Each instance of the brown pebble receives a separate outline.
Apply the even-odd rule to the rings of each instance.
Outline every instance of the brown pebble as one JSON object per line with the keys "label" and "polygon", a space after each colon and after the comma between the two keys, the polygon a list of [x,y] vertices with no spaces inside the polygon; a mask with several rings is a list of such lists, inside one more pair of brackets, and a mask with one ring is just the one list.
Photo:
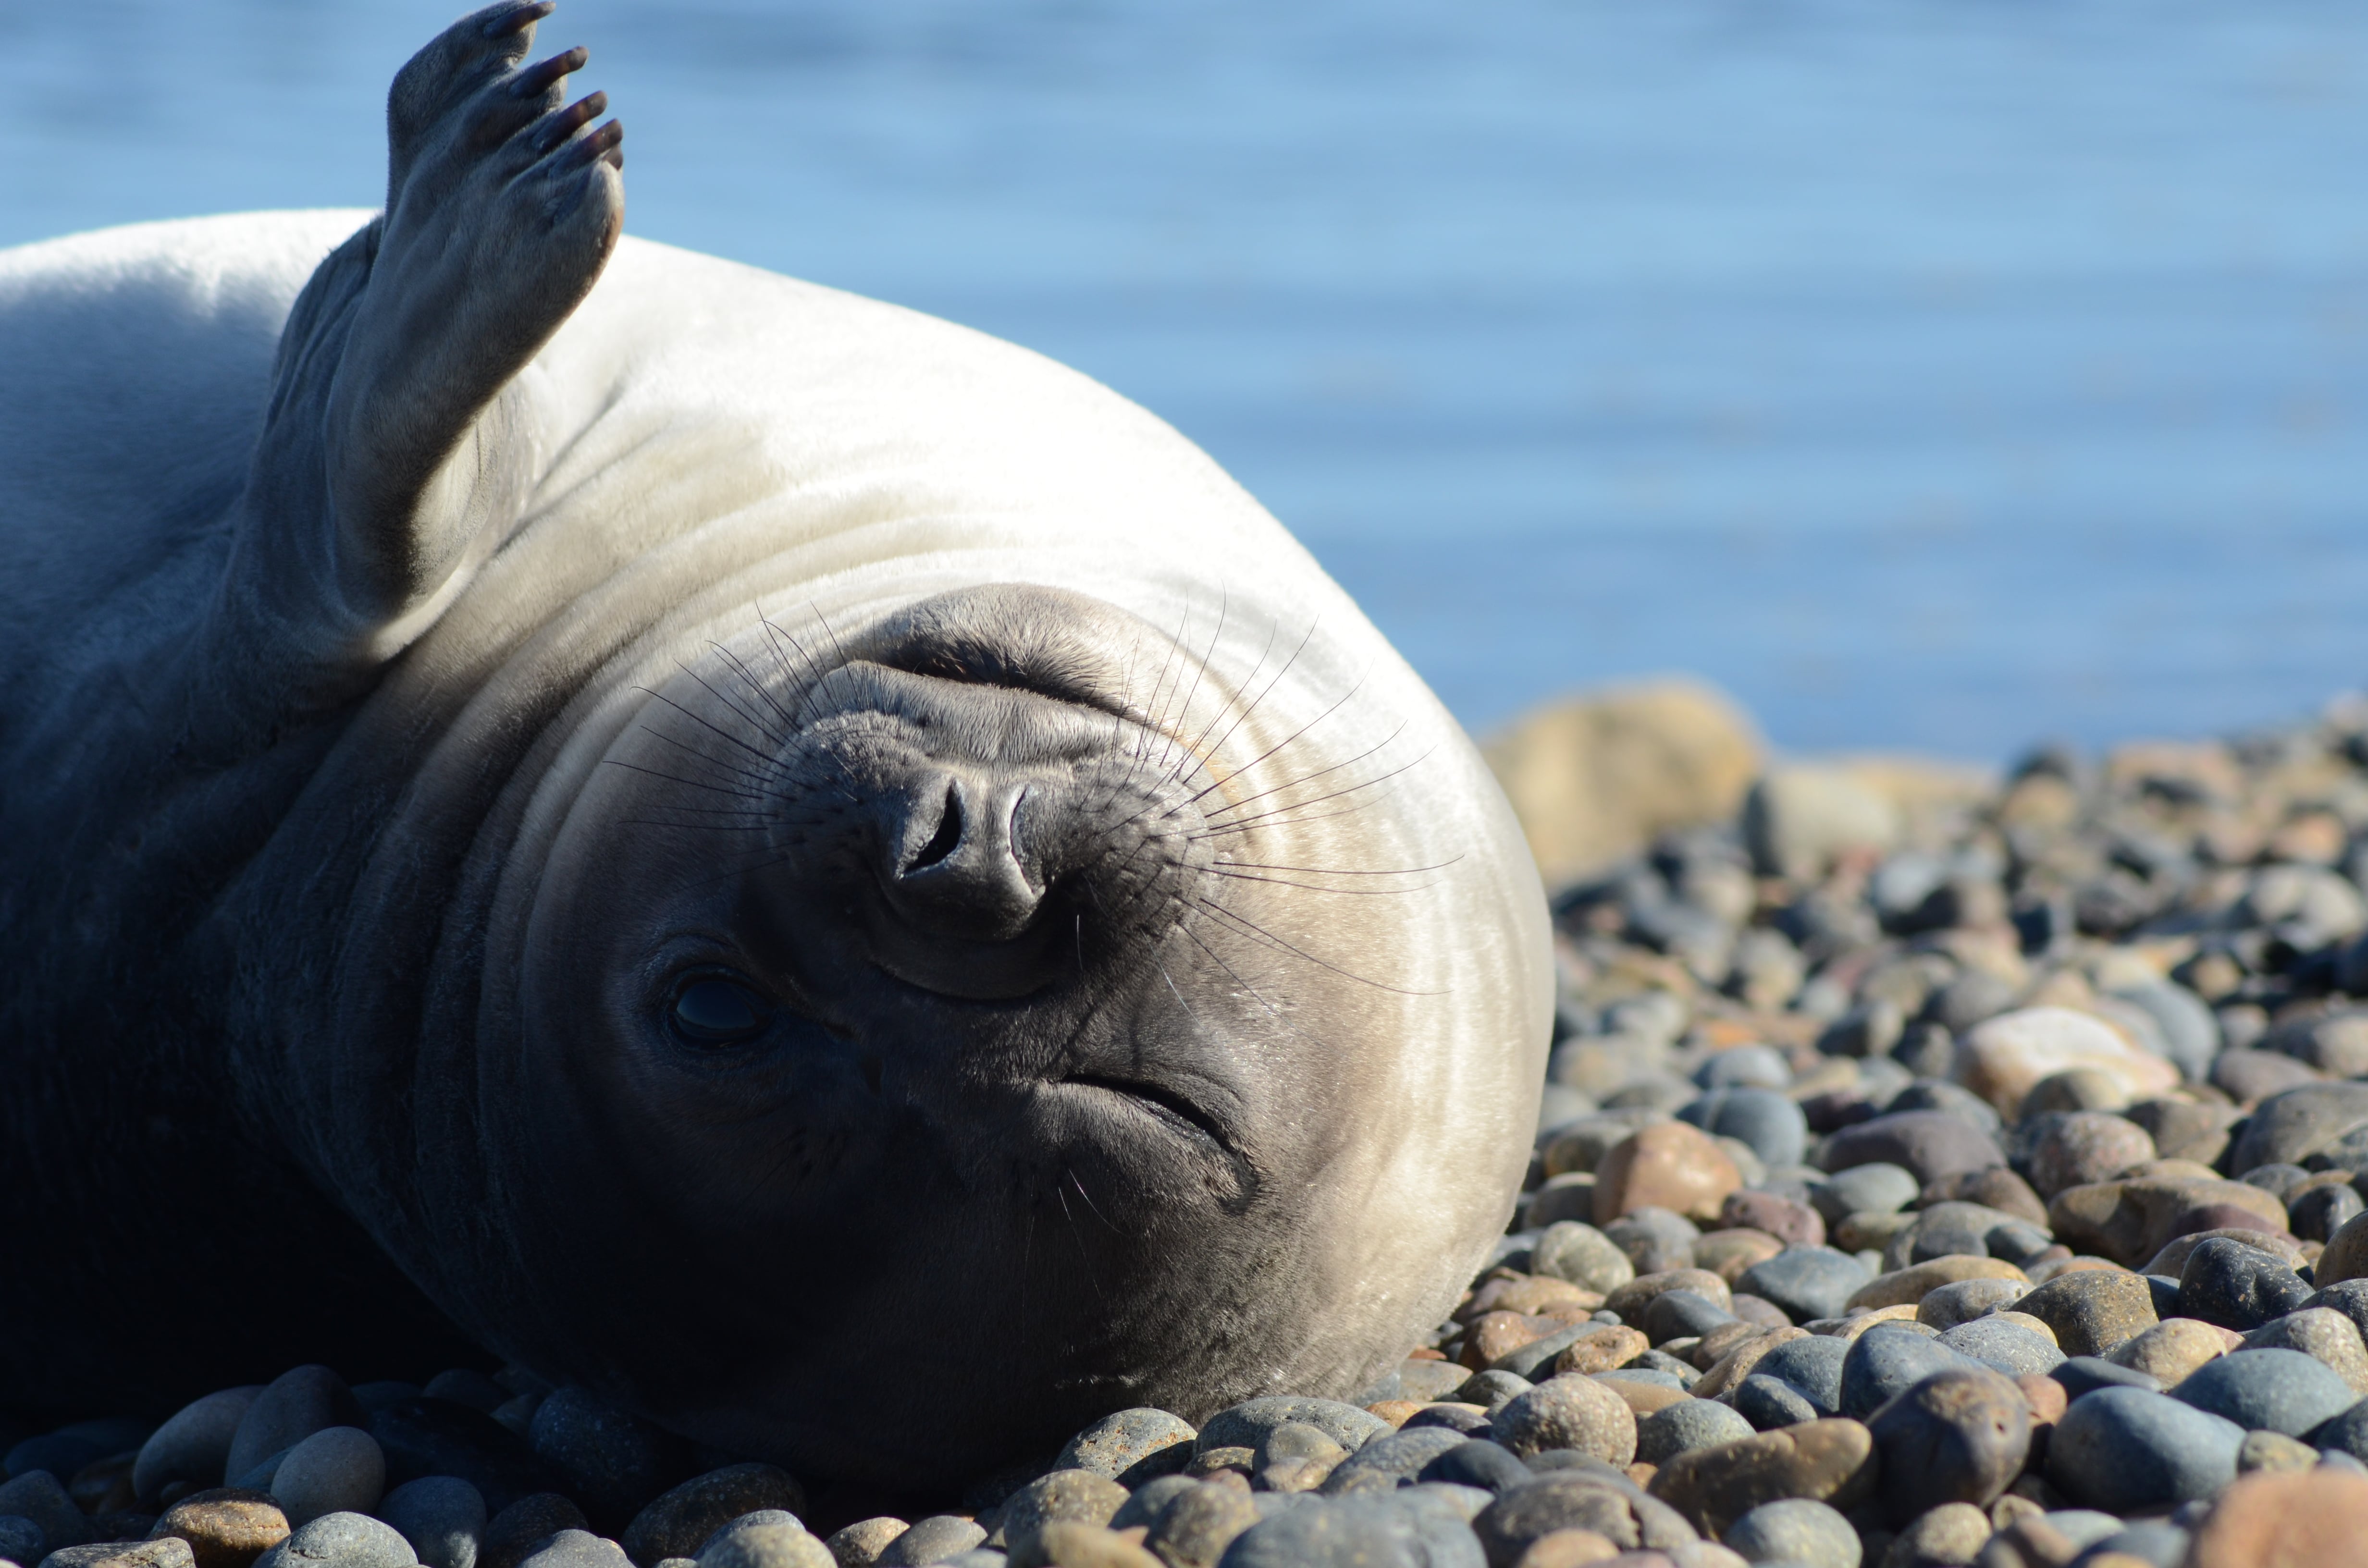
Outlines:
{"label": "brown pebble", "polygon": [[1941,1177],[1925,1187],[1918,1201],[1925,1208],[1946,1200],[1977,1203],[2035,1224],[2044,1225],[2047,1213],[2044,1203],[2023,1178],[2003,1165]]}
{"label": "brown pebble", "polygon": [[1592,1530],[1570,1528],[1552,1531],[1531,1542],[1514,1563],[1514,1568],[1580,1568],[1621,1556],[1622,1549],[1609,1539]]}
{"label": "brown pebble", "polygon": [[2086,1270],[2064,1273],[2042,1284],[2016,1302],[2016,1310],[2042,1320],[2055,1333],[2058,1347],[2068,1357],[2101,1356],[2157,1323],[2151,1290],[2144,1277],[2123,1270]]}
{"label": "brown pebble", "polygon": [[1784,1244],[1806,1246],[1823,1245],[1827,1238],[1823,1219],[1814,1207],[1779,1194],[1754,1190],[1737,1190],[1723,1199],[1718,1222],[1723,1230],[1749,1229],[1766,1233]]}
{"label": "brown pebble", "polygon": [[2149,1325],[2106,1353],[2105,1360],[2153,1376],[2165,1390],[2171,1389],[2198,1369],[2235,1348],[2243,1340],[2235,1332],[2196,1320],[2175,1317]]}
{"label": "brown pebble", "polygon": [[1784,1244],[1764,1232],[1753,1229],[1727,1229],[1707,1233],[1693,1243],[1691,1253],[1691,1264],[1717,1275],[1731,1286],[1745,1270],[1782,1252]]}
{"label": "brown pebble", "polygon": [[1691,1290],[1706,1298],[1724,1310],[1728,1308],[1733,1296],[1728,1283],[1713,1272],[1690,1267],[1642,1274],[1617,1288],[1608,1295],[1603,1307],[1632,1324],[1640,1322],[1645,1307],[1660,1294],[1674,1290]]}
{"label": "brown pebble", "polygon": [[1419,1402],[1399,1400],[1380,1402],[1364,1407],[1367,1412],[1379,1417],[1394,1428],[1402,1427],[1406,1420],[1425,1406]]}
{"label": "brown pebble", "polygon": [[2368,1563],[2368,1477],[2328,1468],[2261,1472],[2241,1477],[2219,1495],[2193,1536],[2186,1561],[2189,1568],[2334,1568]]}
{"label": "brown pebble", "polygon": [[1614,1369],[1623,1366],[1651,1347],[1645,1334],[1634,1328],[1608,1324],[1585,1335],[1557,1354],[1553,1365],[1554,1374],[1584,1374]]}
{"label": "brown pebble", "polygon": [[1933,1568],[1973,1563],[1994,1532],[1990,1517],[1980,1508],[1963,1501],[1939,1505],[1915,1517],[1899,1531],[1883,1560],[1883,1568]]}
{"label": "brown pebble", "polygon": [[1765,1330],[1739,1344],[1705,1372],[1691,1390],[1697,1398],[1715,1399],[1739,1385],[1761,1358],[1780,1345],[1808,1336],[1804,1331],[1797,1328]]}
{"label": "brown pebble", "polygon": [[1731,1299],[1730,1309],[1739,1320],[1767,1328],[1784,1328],[1793,1326],[1791,1319],[1782,1308],[1761,1297],[1748,1292],[1738,1292]]}
{"label": "brown pebble", "polygon": [[1598,1165],[1592,1203],[1596,1224],[1605,1224],[1642,1207],[1667,1208],[1700,1223],[1716,1223],[1725,1198],[1743,1186],[1742,1177],[1731,1156],[1713,1138],[1686,1123],[1674,1121],[1645,1126],[1613,1147]]}
{"label": "brown pebble", "polygon": [[1202,1480],[1224,1471],[1235,1471],[1247,1477],[1255,1466],[1256,1455],[1254,1449],[1240,1446],[1223,1446],[1203,1450],[1187,1462],[1181,1472],[1193,1479]]}
{"label": "brown pebble", "polygon": [[1047,1523],[1008,1554],[1009,1568],[1165,1568],[1161,1559],[1125,1534],[1078,1521],[1063,1520]]}
{"label": "brown pebble", "polygon": [[1900,1305],[1916,1306],[1927,1292],[1941,1286],[1972,1278],[2007,1278],[2028,1283],[2028,1278],[2022,1270],[1999,1259],[1955,1254],[1880,1275],[1853,1292],[1845,1304],[1849,1308],[1881,1308]]}
{"label": "brown pebble", "polygon": [[1877,1471],[1871,1436],[1863,1424],[1844,1417],[1808,1422],[1673,1456],[1662,1464],[1647,1491],[1714,1534],[1721,1534],[1745,1513],[1763,1503],[1794,1497],[1814,1499],[1846,1511],[1873,1494]]}
{"label": "brown pebble", "polygon": [[1496,1311],[1482,1314],[1466,1328],[1461,1363],[1474,1371],[1485,1369],[1493,1361],[1562,1329],[1564,1325],[1547,1318],[1506,1311]]}
{"label": "brown pebble", "polygon": [[2260,1429],[2248,1432],[2238,1447],[2237,1465],[2239,1474],[2263,1471],[2281,1471],[2308,1469],[2316,1465],[2319,1457],[2317,1451],[2301,1440],[2272,1430]]}
{"label": "brown pebble", "polygon": [[828,1537],[824,1543],[841,1568],[868,1568],[889,1544],[909,1528],[907,1521],[894,1517],[879,1516],[850,1524]]}
{"label": "brown pebble", "polygon": [[62,1548],[40,1560],[47,1568],[193,1568],[194,1559],[189,1544],[176,1536],[142,1540],[104,1542]]}
{"label": "brown pebble", "polygon": [[188,1542],[197,1568],[246,1568],[261,1554],[287,1538],[291,1531],[283,1512],[269,1494],[259,1491],[220,1488],[195,1493],[170,1506],[153,1525],[149,1538],[175,1537]]}

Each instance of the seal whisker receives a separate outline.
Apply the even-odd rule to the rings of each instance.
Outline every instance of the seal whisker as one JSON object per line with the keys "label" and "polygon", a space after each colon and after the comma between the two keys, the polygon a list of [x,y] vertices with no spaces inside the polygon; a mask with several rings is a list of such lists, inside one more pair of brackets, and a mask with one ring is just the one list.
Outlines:
{"label": "seal whisker", "polygon": [[1307,952],[1236,913],[1204,898],[1196,898],[1195,902],[1213,915],[1246,929],[1246,933],[1319,967],[1379,990],[1407,996],[1438,996],[1448,993],[1406,990],[1360,975]]}
{"label": "seal whisker", "polygon": [[711,640],[710,645],[740,676],[754,697],[771,710],[784,727],[777,737],[768,729],[768,735],[783,744],[795,728],[794,716],[784,707],[740,655],[722,642]]}
{"label": "seal whisker", "polygon": [[1328,876],[1400,876],[1443,869],[1460,863],[1465,857],[1459,855],[1446,860],[1427,866],[1392,869],[1346,869],[1220,859],[1213,863],[1220,866]]}
{"label": "seal whisker", "polygon": [[[1273,824],[1292,826],[1356,814],[1394,797],[1395,791],[1389,791],[1370,801],[1360,801],[1344,809],[1304,817],[1290,817],[1285,813],[1300,808],[1294,806],[1279,808],[1272,813],[1190,834],[1184,835],[1197,842],[1237,832],[1253,831]],[[1341,794],[1353,792],[1346,790]]]}
{"label": "seal whisker", "polygon": [[[768,767],[779,768],[779,759],[771,754],[743,740],[662,693],[644,687],[635,687],[645,694],[673,709],[732,744],[746,751]],[[652,733],[663,733],[653,730]]]}
{"label": "seal whisker", "polygon": [[1212,832],[1282,817],[1289,812],[1345,797],[1383,783],[1406,772],[1426,761],[1431,753],[1428,749],[1417,756],[1375,778],[1352,784],[1304,801],[1283,803],[1256,815],[1228,823],[1212,824]]}
{"label": "seal whisker", "polygon": [[720,772],[761,791],[758,799],[770,799],[780,785],[788,781],[786,776],[777,772],[753,772],[742,765],[726,761],[653,726],[642,727],[656,739],[704,762]]}
{"label": "seal whisker", "polygon": [[1396,897],[1416,892],[1426,891],[1438,884],[1425,883],[1411,887],[1389,889],[1335,888],[1279,878],[1259,876],[1212,869],[1211,874],[1242,881],[1265,883],[1346,896]]}
{"label": "seal whisker", "polygon": [[[1231,710],[1237,698],[1230,691],[1210,717],[1208,722],[1187,747],[1185,756],[1169,777],[1178,783],[1193,763],[1203,759],[1202,746],[1211,733]],[[1270,655],[1280,631],[1280,623],[1270,623],[1267,642],[1258,660],[1238,686],[1245,688],[1254,681]]]}
{"label": "seal whisker", "polygon": [[[721,704],[736,717],[746,722],[767,740],[778,746],[786,744],[787,735],[776,735],[762,720],[725,696],[715,685],[693,668],[677,660],[678,668],[710,693]],[[769,759],[773,754],[766,753]]]}
{"label": "seal whisker", "polygon": [[1212,819],[1234,812],[1271,795],[1306,784],[1358,764],[1386,749],[1404,733],[1408,722],[1402,721],[1388,737],[1353,756],[1292,780],[1279,784],[1213,809],[1205,815]]}
{"label": "seal whisker", "polygon": [[1306,734],[1355,696],[1363,684],[1364,676],[1348,690],[1286,738],[1224,778],[1214,780],[1206,788],[1178,803],[1177,809],[1197,802],[1210,793],[1238,778],[1277,755]]}
{"label": "seal whisker", "polygon": [[621,759],[603,759],[604,765],[621,767],[655,778],[693,788],[756,801],[760,804],[768,803],[773,797],[728,789],[710,781],[689,778],[620,760]]}
{"label": "seal whisker", "polygon": [[[1290,673],[1320,626],[1322,617],[1314,619],[1289,658],[1254,699],[1248,703],[1227,729],[1209,748],[1212,756],[1221,752],[1233,736]],[[1251,678],[1255,678],[1255,667]]]}
{"label": "seal whisker", "polygon": [[1159,766],[1164,773],[1167,769],[1167,759],[1183,726],[1189,722],[1191,702],[1196,699],[1224,631],[1230,610],[1230,592],[1226,589],[1221,598],[1221,612],[1213,629],[1207,648],[1197,662],[1190,687],[1186,692],[1176,714],[1177,734],[1170,735],[1163,744]]}

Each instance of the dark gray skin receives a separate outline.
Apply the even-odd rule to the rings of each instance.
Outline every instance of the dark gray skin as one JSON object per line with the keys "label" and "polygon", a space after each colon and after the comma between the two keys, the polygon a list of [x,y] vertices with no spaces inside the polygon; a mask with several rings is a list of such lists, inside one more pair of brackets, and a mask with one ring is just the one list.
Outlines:
{"label": "dark gray skin", "polygon": [[[857,1483],[942,1486],[1049,1448],[1107,1410],[1152,1403],[1193,1416],[1264,1392],[1354,1392],[1440,1318],[1506,1218],[1525,1161],[1551,999],[1542,900],[1515,825],[1466,741],[1301,552],[1170,434],[1028,361],[1010,382],[1109,450],[1133,441],[1187,478],[1144,491],[1145,545],[1201,525],[1248,576],[1202,642],[1149,623],[1173,585],[1076,555],[1007,504],[983,526],[864,501],[841,553],[816,566],[822,459],[757,461],[725,430],[673,445],[601,422],[624,392],[572,399],[566,375],[677,304],[593,298],[621,227],[619,131],[561,90],[581,51],[525,66],[539,6],[502,5],[456,24],[396,79],[389,210],[321,264],[295,303],[235,482],[187,484],[150,528],[154,562],[86,603],[32,593],[17,610],[51,626],[0,704],[0,931],[15,970],[0,1007],[4,1103],[0,1398],[30,1415],[151,1410],[315,1359],[359,1377],[424,1374],[491,1351],[729,1450]],[[791,349],[848,318],[886,345],[917,330],[869,306],[792,296]],[[939,328],[965,377],[1022,358]],[[965,578],[962,527],[1019,577]],[[889,365],[893,409],[928,407],[910,366]],[[715,267],[661,258],[686,299]],[[857,398],[834,383],[813,416],[824,432]]]}

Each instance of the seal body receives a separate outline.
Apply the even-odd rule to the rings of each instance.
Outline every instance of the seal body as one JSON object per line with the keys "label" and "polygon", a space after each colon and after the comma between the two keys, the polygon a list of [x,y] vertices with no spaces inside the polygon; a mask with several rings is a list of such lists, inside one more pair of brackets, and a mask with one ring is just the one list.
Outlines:
{"label": "seal body", "polygon": [[1450,717],[1301,548],[1199,450],[1110,391],[1012,346],[892,307],[618,234],[614,144],[522,57],[539,6],[498,6],[460,24],[397,80],[388,211],[256,214],[134,227],[0,254],[0,938],[6,942],[0,1376],[26,1412],[148,1408],[317,1358],[359,1376],[425,1374],[474,1345],[600,1392],[695,1438],[821,1474],[933,1484],[1044,1448],[1103,1410],[1153,1403],[1193,1416],[1261,1392],[1354,1392],[1442,1316],[1510,1211],[1528,1144],[1552,1006],[1543,896],[1509,810]]}

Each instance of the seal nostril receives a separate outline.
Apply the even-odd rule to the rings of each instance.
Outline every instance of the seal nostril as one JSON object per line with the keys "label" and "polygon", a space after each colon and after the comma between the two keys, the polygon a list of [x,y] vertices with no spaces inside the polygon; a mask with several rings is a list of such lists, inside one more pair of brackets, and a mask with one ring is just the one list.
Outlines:
{"label": "seal nostril", "polygon": [[953,784],[949,783],[940,821],[933,835],[905,866],[905,872],[909,874],[940,863],[951,857],[959,845],[962,835],[963,819],[959,792]]}

